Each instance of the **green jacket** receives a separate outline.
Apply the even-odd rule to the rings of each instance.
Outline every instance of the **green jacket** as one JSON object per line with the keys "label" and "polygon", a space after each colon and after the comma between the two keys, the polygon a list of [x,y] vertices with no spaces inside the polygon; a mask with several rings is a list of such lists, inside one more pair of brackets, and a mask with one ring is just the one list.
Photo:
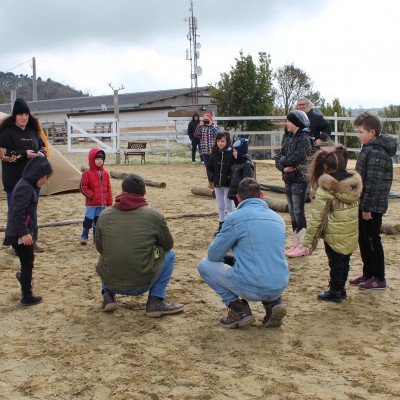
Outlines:
{"label": "green jacket", "polygon": [[362,183],[361,176],[355,171],[350,171],[348,177],[342,180],[338,180],[328,174],[323,174],[318,181],[319,186],[316,192],[314,205],[312,213],[312,219],[307,228],[303,244],[305,247],[312,248],[317,242],[320,237],[337,253],[345,255],[351,254],[358,246],[358,212],[359,200],[362,189]]}
{"label": "green jacket", "polygon": [[147,206],[142,206],[134,210],[122,211],[112,206],[105,210],[100,216],[96,228],[96,247],[100,255],[96,270],[102,281],[110,288],[125,290],[138,289],[149,286],[156,278],[161,267],[166,252],[173,247],[174,242],[164,217],[160,212]]}

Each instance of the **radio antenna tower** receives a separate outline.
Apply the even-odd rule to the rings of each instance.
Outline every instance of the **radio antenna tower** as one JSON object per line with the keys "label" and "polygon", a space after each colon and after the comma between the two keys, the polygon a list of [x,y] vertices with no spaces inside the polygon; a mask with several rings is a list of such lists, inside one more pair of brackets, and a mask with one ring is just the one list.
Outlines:
{"label": "radio antenna tower", "polygon": [[198,26],[196,17],[194,17],[193,8],[193,0],[191,0],[189,10],[190,16],[184,20],[188,23],[189,27],[189,31],[187,35],[187,40],[188,38],[190,44],[189,49],[186,49],[186,60],[190,60],[191,64],[191,87],[192,105],[198,105],[198,76],[201,76],[202,72],[201,67],[197,65],[197,60],[199,59],[200,55],[199,49],[201,48],[201,44],[197,41],[197,37],[201,37],[197,33]]}

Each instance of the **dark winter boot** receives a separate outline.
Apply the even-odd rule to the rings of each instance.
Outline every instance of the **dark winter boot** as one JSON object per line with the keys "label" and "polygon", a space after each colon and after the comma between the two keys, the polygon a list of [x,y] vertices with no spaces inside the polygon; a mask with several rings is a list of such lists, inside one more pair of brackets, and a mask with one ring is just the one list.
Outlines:
{"label": "dark winter boot", "polygon": [[164,301],[164,299],[159,297],[149,295],[148,300],[146,306],[146,317],[160,317],[164,315],[170,315],[179,313],[183,311],[185,306],[182,304],[171,305]]}
{"label": "dark winter boot", "polygon": [[270,302],[262,302],[266,312],[265,316],[261,325],[266,328],[279,327],[282,325],[282,320],[287,315],[287,311],[282,302],[280,297],[274,301]]}
{"label": "dark winter boot", "polygon": [[35,296],[32,291],[32,289],[31,289],[27,291],[21,291],[21,295],[22,295],[20,302],[21,305],[25,306],[29,306],[39,304],[43,300],[41,296]]}
{"label": "dark winter boot", "polygon": [[319,292],[317,296],[317,298],[318,300],[335,302],[337,303],[341,303],[342,299],[342,292],[341,290],[337,290],[327,289],[329,290]]}
{"label": "dark winter boot", "polygon": [[348,299],[347,298],[347,292],[344,285],[343,285],[341,289],[341,296],[342,300]]}
{"label": "dark winter boot", "polygon": [[217,230],[214,234],[214,238],[221,230],[222,228],[222,226],[224,222],[222,221],[223,222],[219,222],[219,226]]}
{"label": "dark winter boot", "polygon": [[239,327],[244,326],[251,323],[255,321],[255,319],[252,313],[248,303],[245,299],[239,299],[229,304],[227,317],[220,319],[220,323],[222,327],[230,329]]}
{"label": "dark winter boot", "polygon": [[117,304],[115,298],[115,294],[106,288],[102,290],[103,299],[102,306],[102,310],[105,312],[112,312],[116,310],[117,308]]}

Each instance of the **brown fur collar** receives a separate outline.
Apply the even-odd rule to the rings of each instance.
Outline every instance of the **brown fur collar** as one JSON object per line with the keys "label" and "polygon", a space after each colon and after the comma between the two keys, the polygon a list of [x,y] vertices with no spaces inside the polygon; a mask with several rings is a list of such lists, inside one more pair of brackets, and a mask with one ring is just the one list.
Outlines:
{"label": "brown fur collar", "polygon": [[362,191],[362,179],[358,172],[354,171],[348,171],[351,176],[343,180],[339,181],[335,179],[335,178],[328,174],[323,174],[318,180],[318,185],[323,188],[335,193],[342,193],[350,195],[360,195]]}

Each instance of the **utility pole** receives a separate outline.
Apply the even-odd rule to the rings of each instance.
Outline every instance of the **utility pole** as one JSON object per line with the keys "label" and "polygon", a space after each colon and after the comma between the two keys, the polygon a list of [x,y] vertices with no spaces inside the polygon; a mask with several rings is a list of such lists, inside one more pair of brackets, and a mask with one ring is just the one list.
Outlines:
{"label": "utility pole", "polygon": [[32,96],[33,101],[37,101],[37,87],[36,70],[36,60],[34,56],[32,59],[33,78],[33,98]]}
{"label": "utility pole", "polygon": [[116,163],[118,166],[121,162],[120,155],[120,150],[119,129],[119,91],[124,89],[126,88],[122,85],[117,89],[114,88],[111,83],[108,84],[113,91],[114,93],[114,116],[117,121],[117,148],[116,159]]}
{"label": "utility pole", "polygon": [[191,64],[191,87],[192,105],[198,105],[198,76],[201,76],[202,72],[201,67],[197,65],[197,61],[200,56],[199,48],[201,48],[201,44],[197,41],[197,37],[201,37],[197,34],[197,30],[198,26],[196,17],[194,17],[193,4],[193,0],[190,0],[190,9],[189,7],[190,16],[184,20],[189,24],[189,31],[186,38],[190,41],[189,49],[186,49],[186,60],[190,60]]}
{"label": "utility pole", "polygon": [[12,112],[13,106],[16,99],[16,93],[18,88],[22,86],[20,83],[16,83],[15,86],[8,82],[4,83],[4,84],[10,91],[10,96],[11,110],[11,114]]}

